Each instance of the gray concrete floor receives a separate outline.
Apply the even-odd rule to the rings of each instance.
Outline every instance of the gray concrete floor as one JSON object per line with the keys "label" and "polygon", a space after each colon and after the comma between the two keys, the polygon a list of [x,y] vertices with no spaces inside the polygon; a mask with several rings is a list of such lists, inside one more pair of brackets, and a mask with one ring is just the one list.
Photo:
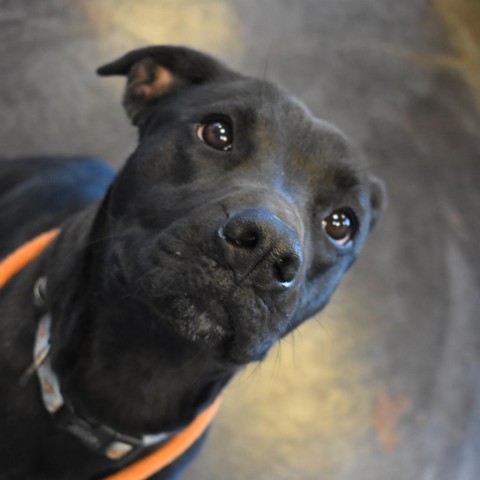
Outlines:
{"label": "gray concrete floor", "polygon": [[156,0],[119,1],[109,0],[0,0],[0,136],[2,155],[12,157],[29,154],[94,154],[120,166],[135,143],[135,133],[124,117],[120,104],[122,80],[96,78],[94,68],[124,51],[146,44],[181,43],[213,52],[244,71],[279,82],[308,104],[315,113],[335,123],[366,151],[372,170],[387,181],[390,203],[387,215],[326,311],[281,343],[261,366],[250,368],[231,385],[205,451],[185,476],[187,480],[227,479],[296,480],[479,480],[480,474],[480,262],[478,252],[480,196],[480,49],[480,4],[474,0]]}

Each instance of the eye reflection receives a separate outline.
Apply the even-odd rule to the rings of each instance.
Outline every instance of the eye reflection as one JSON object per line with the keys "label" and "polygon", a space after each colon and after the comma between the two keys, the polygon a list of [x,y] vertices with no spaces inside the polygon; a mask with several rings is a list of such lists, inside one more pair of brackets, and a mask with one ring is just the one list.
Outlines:
{"label": "eye reflection", "polygon": [[231,126],[226,122],[217,120],[210,123],[199,125],[197,129],[197,136],[207,145],[215,149],[223,151],[229,151],[232,149],[233,141],[233,136]]}
{"label": "eye reflection", "polygon": [[353,237],[355,229],[355,219],[354,214],[348,209],[342,208],[335,211],[322,221],[322,226],[329,237],[337,244],[342,246],[345,245],[351,241]]}

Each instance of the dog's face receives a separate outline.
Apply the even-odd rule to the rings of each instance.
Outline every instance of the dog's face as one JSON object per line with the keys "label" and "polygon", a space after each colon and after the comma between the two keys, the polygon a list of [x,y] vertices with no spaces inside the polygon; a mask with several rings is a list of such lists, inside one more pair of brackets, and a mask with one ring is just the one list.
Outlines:
{"label": "dog's face", "polygon": [[100,69],[100,74],[124,74],[129,76],[124,104],[133,122],[139,127],[141,141],[114,184],[105,207],[108,211],[110,238],[104,280],[107,289],[136,298],[156,312],[158,320],[185,339],[211,352],[224,363],[242,364],[262,358],[273,343],[323,307],[344,274],[357,256],[381,210],[383,195],[379,182],[368,174],[363,164],[345,138],[336,128],[316,118],[300,103],[272,84],[234,73],[213,59],[192,50],[172,47],[154,47],[134,52]]}

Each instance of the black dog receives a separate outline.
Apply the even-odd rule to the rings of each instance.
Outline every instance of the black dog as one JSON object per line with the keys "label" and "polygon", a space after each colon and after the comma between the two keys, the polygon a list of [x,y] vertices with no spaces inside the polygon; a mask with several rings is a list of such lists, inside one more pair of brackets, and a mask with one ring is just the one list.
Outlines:
{"label": "black dog", "polygon": [[[126,441],[161,432],[179,432],[209,405],[235,373],[247,363],[263,359],[272,344],[322,308],[358,254],[381,211],[384,193],[379,182],[370,176],[346,138],[330,124],[314,118],[303,105],[272,84],[235,73],[211,57],[183,47],[153,47],[135,51],[98,70],[101,75],[128,75],[124,104],[129,117],[139,130],[139,145],[115,179],[109,167],[95,159],[29,159],[0,162],[0,253],[3,257],[20,244],[53,227],[61,226],[61,233],[49,248],[10,280],[0,291],[0,369],[3,386],[0,401],[0,478],[5,479],[97,479],[114,472],[157,446],[135,448],[118,461],[107,457],[101,449],[106,432]],[[58,380],[65,403],[60,414],[46,412],[31,356],[39,318],[47,314],[51,319],[51,347],[48,360]],[[176,479],[200,445],[201,439],[179,459],[156,475],[155,479]]]}

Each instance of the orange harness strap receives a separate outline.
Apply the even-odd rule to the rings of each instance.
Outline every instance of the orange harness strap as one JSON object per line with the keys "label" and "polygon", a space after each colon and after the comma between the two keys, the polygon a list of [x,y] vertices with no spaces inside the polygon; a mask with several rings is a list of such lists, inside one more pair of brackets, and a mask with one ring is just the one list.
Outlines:
{"label": "orange harness strap", "polygon": [[[221,401],[220,394],[211,405],[206,409],[189,425],[182,431],[174,436],[158,449],[128,466],[121,471],[106,477],[105,480],[144,480],[175,461],[195,443],[208,428],[219,408]],[[17,249],[0,262],[0,289],[4,286],[12,277],[42,253],[60,232],[57,228],[36,237]]]}
{"label": "orange harness strap", "polygon": [[38,236],[18,248],[3,260],[0,263],[0,289],[17,273],[42,253],[55,238],[59,233],[59,229],[53,229]]}
{"label": "orange harness strap", "polygon": [[177,459],[191,447],[201,436],[207,429],[217,412],[221,402],[221,396],[218,396],[214,402],[205,410],[187,427],[180,433],[176,435],[165,444],[157,450],[126,467],[121,471],[105,478],[105,480],[144,480],[157,472]]}

